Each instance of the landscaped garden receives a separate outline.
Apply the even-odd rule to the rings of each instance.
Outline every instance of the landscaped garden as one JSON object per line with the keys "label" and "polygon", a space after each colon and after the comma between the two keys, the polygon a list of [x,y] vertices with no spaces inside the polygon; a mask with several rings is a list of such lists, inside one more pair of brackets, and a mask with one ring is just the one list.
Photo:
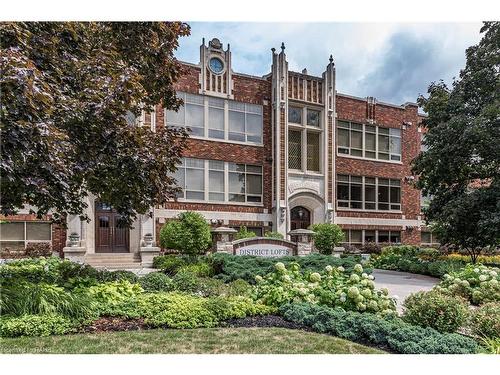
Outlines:
{"label": "landscaped garden", "polygon": [[[500,335],[498,269],[469,265],[457,273],[446,276],[434,291],[411,296],[405,303],[406,310],[402,317],[396,316],[394,299],[386,291],[375,288],[370,268],[362,266],[356,256],[337,257],[315,254],[306,257],[264,258],[213,254],[205,256],[164,255],[154,259],[158,271],[139,277],[131,272],[98,270],[54,257],[17,260],[0,266],[2,315],[0,322],[1,352],[114,352],[113,343],[126,342],[122,352],[174,352],[176,347],[173,343],[197,337],[194,343],[178,346],[178,352],[228,352],[319,353],[378,352],[365,346],[396,353],[475,353],[486,350],[480,337],[489,337],[491,343]],[[466,325],[472,328],[469,337],[455,332]],[[471,313],[469,303],[477,306]],[[170,344],[162,344],[168,336]]]}

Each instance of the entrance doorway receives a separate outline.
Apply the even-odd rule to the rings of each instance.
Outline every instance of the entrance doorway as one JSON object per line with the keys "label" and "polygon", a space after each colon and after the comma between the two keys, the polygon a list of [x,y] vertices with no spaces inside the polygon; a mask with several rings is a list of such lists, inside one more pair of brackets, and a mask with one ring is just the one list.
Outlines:
{"label": "entrance doorway", "polygon": [[101,202],[96,202],[95,211],[95,249],[96,253],[125,253],[129,252],[129,229],[123,226],[120,220],[121,216],[113,208],[106,204]]}
{"label": "entrance doorway", "polygon": [[297,206],[293,208],[292,208],[290,212],[291,220],[291,230],[298,229],[306,229],[311,225],[311,221],[310,217],[311,215],[309,210],[301,206]]}

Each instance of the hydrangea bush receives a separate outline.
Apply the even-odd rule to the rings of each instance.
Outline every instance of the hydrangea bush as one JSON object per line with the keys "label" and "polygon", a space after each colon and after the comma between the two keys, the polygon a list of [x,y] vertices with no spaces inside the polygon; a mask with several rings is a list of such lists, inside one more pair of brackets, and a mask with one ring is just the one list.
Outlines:
{"label": "hydrangea bush", "polygon": [[435,288],[441,292],[466,298],[474,305],[480,305],[489,302],[500,302],[500,269],[495,267],[489,267],[482,265],[476,265],[470,264],[459,271],[450,273],[445,275],[443,281]]}
{"label": "hydrangea bush", "polygon": [[372,276],[365,273],[361,264],[355,264],[352,274],[347,273],[343,267],[326,266],[323,272],[301,272],[299,263],[292,263],[287,267],[279,261],[275,266],[275,271],[263,277],[256,276],[257,283],[254,292],[254,297],[257,302],[270,306],[277,307],[287,303],[296,303],[305,302],[330,306],[340,307],[346,310],[357,311],[367,311],[375,313],[393,314],[396,308],[394,299],[390,298],[386,289],[376,290]]}

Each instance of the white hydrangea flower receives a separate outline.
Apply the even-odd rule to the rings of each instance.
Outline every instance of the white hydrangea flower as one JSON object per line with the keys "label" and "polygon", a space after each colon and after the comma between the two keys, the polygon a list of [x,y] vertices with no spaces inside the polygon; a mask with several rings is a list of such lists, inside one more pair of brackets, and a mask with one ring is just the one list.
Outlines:
{"label": "white hydrangea flower", "polygon": [[480,281],[483,282],[487,280],[489,278],[485,275],[480,275],[479,278]]}
{"label": "white hydrangea flower", "polygon": [[337,267],[337,270],[341,272],[344,272],[345,270],[345,268],[341,266]]}
{"label": "white hydrangea flower", "polygon": [[358,282],[360,281],[360,277],[356,274],[352,274],[350,277],[350,280],[353,282]]}
{"label": "white hydrangea flower", "polygon": [[329,273],[333,271],[333,267],[331,265],[327,265],[325,268],[326,272],[327,272]]}
{"label": "white hydrangea flower", "polygon": [[361,274],[362,272],[363,274],[363,269],[362,265],[358,263],[359,264],[356,264],[353,268],[354,271]]}
{"label": "white hydrangea flower", "polygon": [[285,265],[281,262],[277,262],[275,265],[275,269],[279,271],[285,271],[286,269]]}
{"label": "white hydrangea flower", "polygon": [[259,283],[263,281],[263,279],[260,275],[257,275],[256,277],[255,275],[255,279],[257,283]]}
{"label": "white hydrangea flower", "polygon": [[476,273],[479,273],[480,271],[480,269],[479,268],[475,268],[472,270]]}
{"label": "white hydrangea flower", "polygon": [[375,279],[373,275],[369,275],[368,278],[370,280],[374,280]]}
{"label": "white hydrangea flower", "polygon": [[368,274],[366,273],[362,273],[361,277],[364,279],[367,279],[368,278]]}
{"label": "white hydrangea flower", "polygon": [[288,275],[284,275],[283,278],[285,281],[290,282],[291,281],[291,277]]}
{"label": "white hydrangea flower", "polygon": [[497,276],[497,272],[495,271],[490,271],[489,274],[492,278],[496,278]]}
{"label": "white hydrangea flower", "polygon": [[320,282],[321,280],[321,275],[319,273],[315,272],[310,275],[310,281],[313,282]]}

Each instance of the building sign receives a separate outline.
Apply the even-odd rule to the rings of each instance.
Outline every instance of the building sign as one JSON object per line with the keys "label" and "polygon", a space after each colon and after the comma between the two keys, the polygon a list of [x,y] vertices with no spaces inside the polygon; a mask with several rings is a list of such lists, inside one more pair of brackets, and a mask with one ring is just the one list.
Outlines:
{"label": "building sign", "polygon": [[289,256],[294,255],[294,248],[285,243],[284,245],[273,243],[255,243],[251,244],[242,244],[242,246],[234,248],[234,254],[243,256],[246,255],[252,256],[273,257]]}

